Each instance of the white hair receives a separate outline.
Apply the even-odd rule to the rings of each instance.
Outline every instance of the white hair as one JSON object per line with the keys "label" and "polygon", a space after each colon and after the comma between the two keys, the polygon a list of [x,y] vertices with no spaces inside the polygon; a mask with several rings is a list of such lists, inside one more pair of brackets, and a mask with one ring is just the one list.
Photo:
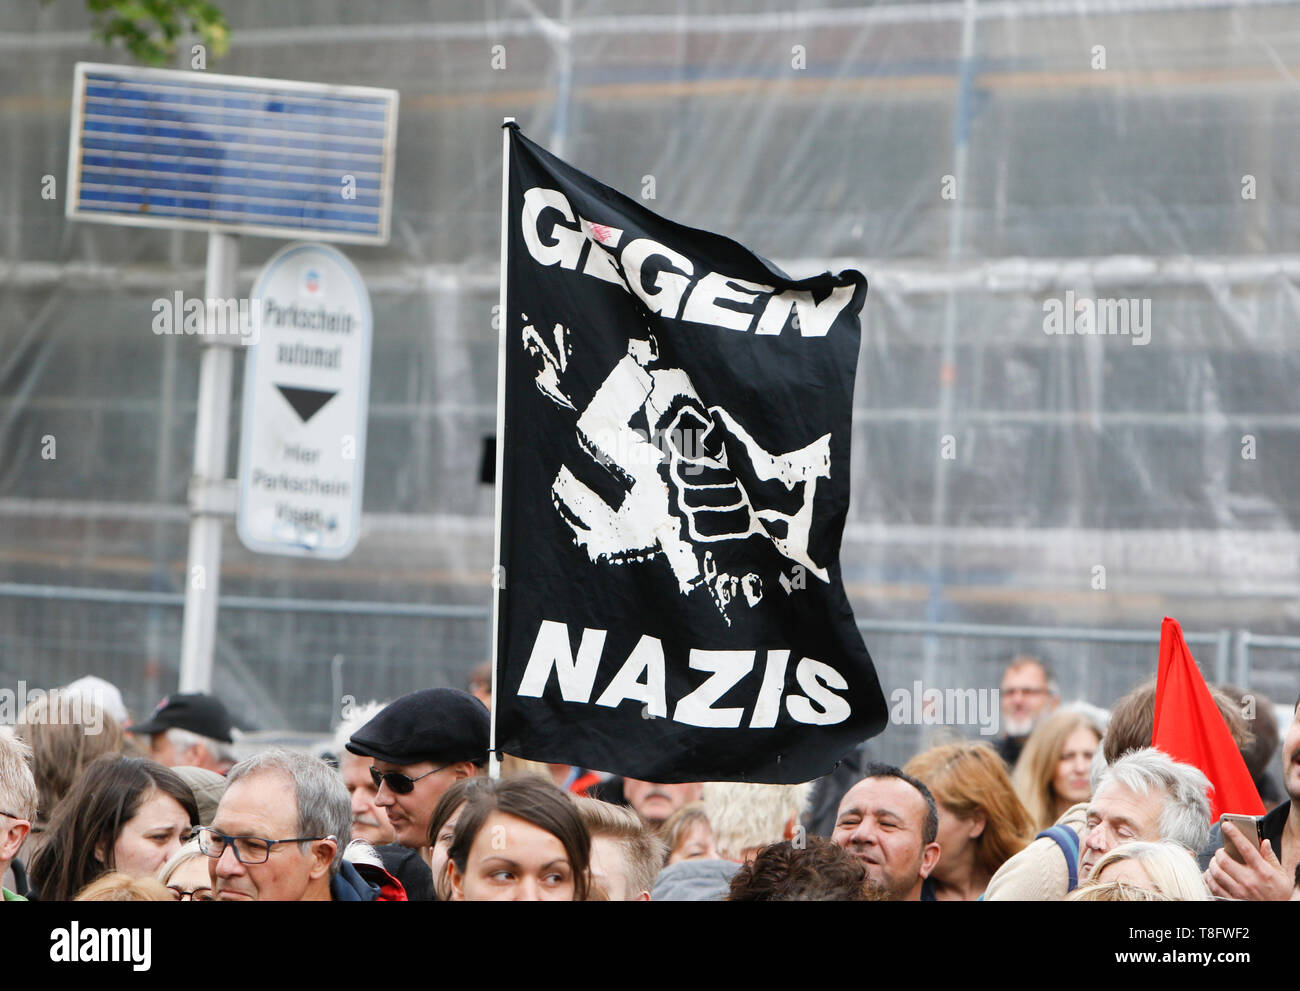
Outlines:
{"label": "white hair", "polygon": [[[214,760],[220,763],[235,763],[239,758],[232,744],[221,741],[178,727],[171,727],[163,731],[163,735],[170,741],[178,756],[191,747],[201,745],[205,747]],[[232,736],[236,736],[236,731],[232,729]]]}
{"label": "white hair", "polygon": [[1171,898],[1182,901],[1208,901],[1212,899],[1192,852],[1176,842],[1131,842],[1117,846],[1102,857],[1092,871],[1091,880],[1097,880],[1107,866],[1130,859],[1139,864],[1150,879],[1155,890]]}
{"label": "white hair", "polygon": [[1208,839],[1210,824],[1210,807],[1207,793],[1212,786],[1204,773],[1192,765],[1177,762],[1154,747],[1126,753],[1103,772],[1098,783],[1097,791],[1112,782],[1122,785],[1139,794],[1149,794],[1154,791],[1164,792],[1165,798],[1158,822],[1161,839],[1175,842],[1195,853],[1203,847]]}
{"label": "white hair", "polygon": [[15,737],[7,734],[0,736],[0,811],[11,813],[28,820],[34,819],[37,811],[39,796],[31,767],[32,753],[30,745]]}
{"label": "white hair", "polygon": [[160,868],[155,876],[164,884],[169,884],[174,874],[181,866],[190,861],[203,856],[198,839],[188,841]]}
{"label": "white hair", "polygon": [[350,753],[346,749],[346,745],[354,734],[386,707],[387,703],[372,700],[364,705],[352,709],[349,717],[342,721],[335,731],[331,743],[333,753],[341,764]]}
{"label": "white hair", "polygon": [[747,850],[785,840],[785,828],[792,818],[797,819],[805,809],[812,791],[812,784],[782,785],[741,782],[706,782],[703,787],[703,800],[718,852],[723,857],[738,859]]}

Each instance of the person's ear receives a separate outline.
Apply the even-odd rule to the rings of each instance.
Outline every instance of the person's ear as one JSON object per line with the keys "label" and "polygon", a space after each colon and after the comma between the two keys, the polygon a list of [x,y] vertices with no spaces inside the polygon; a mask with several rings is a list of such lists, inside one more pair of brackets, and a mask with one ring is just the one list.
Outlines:
{"label": "person's ear", "polygon": [[465,899],[463,888],[463,878],[453,861],[449,859],[445,868],[449,877],[451,886],[451,900],[458,901],[464,901]]}
{"label": "person's ear", "polygon": [[106,867],[108,866],[105,857],[106,842],[102,841],[96,844],[94,851],[94,858],[96,862]]}
{"label": "person's ear", "polygon": [[939,844],[935,841],[926,846],[923,851],[919,873],[922,878],[928,878],[933,868],[937,863],[939,859],[941,851]]}
{"label": "person's ear", "polygon": [[24,820],[18,820],[11,823],[8,829],[0,840],[0,863],[8,862],[16,857],[31,828],[31,822]]}
{"label": "person's ear", "polygon": [[971,839],[981,837],[987,826],[987,814],[981,809],[976,809],[971,818],[971,826],[968,834]]}
{"label": "person's ear", "polygon": [[312,881],[328,876],[338,845],[337,840],[327,839],[326,840],[316,841],[313,845],[314,858],[310,874]]}
{"label": "person's ear", "polygon": [[455,779],[460,780],[475,776],[477,769],[472,762],[461,762],[454,766]]}

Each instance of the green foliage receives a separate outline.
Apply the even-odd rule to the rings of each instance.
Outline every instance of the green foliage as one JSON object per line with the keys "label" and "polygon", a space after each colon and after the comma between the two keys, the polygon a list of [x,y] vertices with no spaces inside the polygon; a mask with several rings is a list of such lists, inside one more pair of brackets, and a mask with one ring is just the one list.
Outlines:
{"label": "green foliage", "polygon": [[188,35],[206,47],[208,55],[216,59],[228,51],[229,33],[222,11],[206,0],[86,0],[87,9],[92,13],[95,37],[110,46],[120,41],[137,61],[150,65],[163,66],[174,64],[177,40]]}

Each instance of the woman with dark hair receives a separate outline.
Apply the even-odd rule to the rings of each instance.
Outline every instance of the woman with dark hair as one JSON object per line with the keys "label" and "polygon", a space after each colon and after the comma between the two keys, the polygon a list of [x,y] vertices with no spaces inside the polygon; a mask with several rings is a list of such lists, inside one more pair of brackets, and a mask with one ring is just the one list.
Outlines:
{"label": "woman with dark hair", "polygon": [[442,901],[451,900],[451,888],[448,870],[449,854],[459,817],[470,794],[481,787],[486,787],[489,779],[476,776],[455,781],[444,793],[437,804],[431,820],[428,841],[435,899]]}
{"label": "woman with dark hair", "polygon": [[43,901],[68,901],[97,877],[114,870],[132,875],[154,875],[180,848],[199,821],[196,802],[190,788],[171,769],[144,758],[105,755],[93,761],[61,802],[52,820],[44,843],[30,866],[30,873]]}
{"label": "woman with dark hair", "polygon": [[490,782],[470,790],[459,816],[449,852],[452,899],[470,901],[505,900],[587,900],[590,887],[590,837],[569,796],[542,779],[527,776]]}

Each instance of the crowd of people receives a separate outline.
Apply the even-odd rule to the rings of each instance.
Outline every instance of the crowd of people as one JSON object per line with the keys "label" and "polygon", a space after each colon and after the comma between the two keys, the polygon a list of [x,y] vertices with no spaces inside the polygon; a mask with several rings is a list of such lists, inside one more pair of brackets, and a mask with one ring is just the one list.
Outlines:
{"label": "crowd of people", "polygon": [[505,900],[987,900],[1171,901],[1300,899],[1300,782],[1300,700],[1281,745],[1283,797],[1267,773],[1280,739],[1256,695],[1259,729],[1243,718],[1239,692],[1214,688],[1213,698],[1271,810],[1248,836],[1232,822],[1211,823],[1208,779],[1201,770],[1151,748],[1155,683],[1140,684],[1106,711],[1085,705],[1062,706],[1049,669],[1039,658],[1015,657],[1000,686],[1004,733],[995,743],[955,740],[927,748],[901,766],[848,760],[837,773],[799,786],[727,782],[657,783],[506,756],[499,777],[489,776],[489,685],[424,690],[358,710],[319,753],[272,746],[241,757],[226,707],[210,694],[183,694],[164,699],[146,721],[132,724],[112,687],[97,683],[93,698],[59,689],[31,703],[14,726],[0,728],[0,860],[4,900],[350,901]]}

